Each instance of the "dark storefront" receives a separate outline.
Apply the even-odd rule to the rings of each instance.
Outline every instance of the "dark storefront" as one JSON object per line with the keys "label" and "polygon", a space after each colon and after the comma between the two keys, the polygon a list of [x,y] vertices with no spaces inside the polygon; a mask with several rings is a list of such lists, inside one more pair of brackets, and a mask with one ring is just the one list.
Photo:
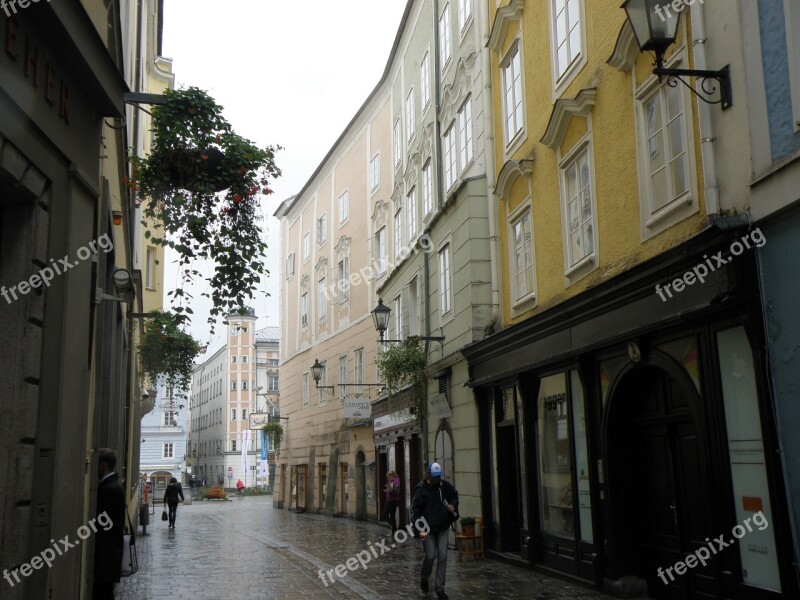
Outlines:
{"label": "dark storefront", "polygon": [[376,480],[376,497],[378,514],[382,516],[386,503],[384,489],[386,482],[386,473],[391,470],[395,471],[401,479],[401,496],[398,512],[398,527],[403,527],[410,522],[410,512],[413,486],[423,479],[423,460],[422,431],[416,418],[410,411],[410,398],[402,394],[378,400],[372,407],[374,419],[374,441],[377,459]]}
{"label": "dark storefront", "polygon": [[[618,595],[647,592],[654,598],[798,598],[792,568],[793,556],[763,350],[764,340],[754,249],[741,243],[749,230],[712,227],[686,243],[555,308],[465,349],[480,417],[482,504],[488,545],[495,551],[595,583]],[[707,274],[662,299],[655,289],[685,276],[699,265],[708,265]],[[713,544],[722,533],[728,548]],[[672,568],[689,557],[690,568]],[[692,558],[712,554],[702,565]]]}

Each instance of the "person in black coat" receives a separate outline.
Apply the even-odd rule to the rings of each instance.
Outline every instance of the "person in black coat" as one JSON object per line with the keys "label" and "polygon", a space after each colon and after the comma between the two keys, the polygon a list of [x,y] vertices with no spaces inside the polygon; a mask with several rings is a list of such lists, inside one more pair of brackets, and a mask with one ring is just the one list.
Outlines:
{"label": "person in black coat", "polygon": [[179,501],[184,501],[184,498],[181,485],[174,476],[172,477],[165,491],[164,500],[164,504],[169,507],[169,527],[173,529],[175,528],[175,523],[177,508]]}
{"label": "person in black coat", "polygon": [[420,588],[426,594],[429,588],[428,580],[431,574],[434,560],[438,558],[435,585],[435,591],[438,598],[445,599],[449,596],[444,591],[447,561],[448,535],[451,523],[458,519],[458,492],[452,484],[442,478],[442,467],[435,462],[430,465],[428,477],[416,485],[412,505],[412,518],[416,526],[417,520],[424,519],[428,528],[420,532],[425,552],[421,571]]}
{"label": "person in black coat", "polygon": [[113,450],[103,447],[99,450],[98,475],[100,481],[98,485],[96,515],[106,514],[106,519],[111,521],[112,525],[109,529],[98,528],[94,536],[95,548],[93,600],[114,600],[114,583],[120,581],[123,550],[123,542],[125,515],[125,493],[118,476],[114,471],[116,464],[116,456]]}

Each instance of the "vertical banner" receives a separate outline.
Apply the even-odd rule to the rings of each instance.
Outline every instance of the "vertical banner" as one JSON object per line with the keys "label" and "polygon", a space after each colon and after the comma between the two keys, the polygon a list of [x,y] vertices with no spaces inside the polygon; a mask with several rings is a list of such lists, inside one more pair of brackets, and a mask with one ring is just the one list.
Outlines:
{"label": "vertical banner", "polygon": [[246,485],[247,471],[247,455],[248,445],[250,437],[250,431],[251,430],[247,429],[242,432],[242,464]]}
{"label": "vertical banner", "polygon": [[268,446],[269,442],[269,438],[265,430],[261,430],[261,475],[267,478],[265,485],[269,486],[269,467],[267,457]]}

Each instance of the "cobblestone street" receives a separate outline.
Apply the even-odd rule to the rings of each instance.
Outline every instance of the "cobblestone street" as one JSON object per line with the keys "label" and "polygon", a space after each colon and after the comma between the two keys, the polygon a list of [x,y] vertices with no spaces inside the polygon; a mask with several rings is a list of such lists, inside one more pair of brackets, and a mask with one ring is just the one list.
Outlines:
{"label": "cobblestone street", "polygon": [[[430,580],[431,591],[425,596],[418,588],[421,548],[419,542],[414,539],[399,545],[368,563],[366,571],[360,568],[326,586],[317,574],[320,569],[330,570],[379,541],[388,530],[377,523],[325,517],[272,509],[272,496],[235,498],[231,502],[199,503],[179,507],[176,528],[171,531],[160,519],[161,507],[157,506],[146,536],[136,537],[140,571],[117,586],[118,598],[142,600],[153,598],[231,599],[280,598],[436,598],[433,590],[434,576]],[[494,560],[457,561],[455,551],[449,552],[446,590],[450,598],[491,599],[610,599],[606,595]]]}

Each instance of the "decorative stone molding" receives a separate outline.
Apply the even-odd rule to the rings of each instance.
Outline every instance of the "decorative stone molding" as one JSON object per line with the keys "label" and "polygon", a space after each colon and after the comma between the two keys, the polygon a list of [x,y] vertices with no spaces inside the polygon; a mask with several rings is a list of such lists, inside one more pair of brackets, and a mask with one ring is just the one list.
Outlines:
{"label": "decorative stone molding", "polygon": [[373,212],[372,219],[375,225],[375,230],[386,224],[386,214],[388,209],[388,205],[385,201],[381,200],[377,200],[375,203]]}
{"label": "decorative stone molding", "polygon": [[532,174],[534,161],[531,159],[517,161],[509,160],[504,164],[498,176],[494,191],[494,195],[498,198],[504,200],[508,199],[511,187],[516,179],[521,176],[528,177]]}
{"label": "decorative stone molding", "polygon": [[509,4],[498,9],[487,46],[494,52],[500,52],[502,43],[505,40],[509,25],[516,20],[520,20],[522,16],[524,0],[512,0]]}
{"label": "decorative stone molding", "polygon": [[315,266],[315,270],[319,275],[320,273],[324,274],[326,273],[328,260],[324,256],[320,258]]}
{"label": "decorative stone molding", "polygon": [[608,65],[623,72],[630,72],[633,68],[639,51],[639,47],[632,27],[629,20],[626,19],[618,35],[614,50],[611,56],[607,61]]}
{"label": "decorative stone molding", "polygon": [[300,284],[301,290],[308,290],[310,282],[310,278],[309,278],[308,274],[303,274],[302,279],[301,277]]}
{"label": "decorative stone molding", "polygon": [[477,53],[474,52],[465,58],[460,58],[456,66],[455,75],[452,82],[444,87],[442,98],[442,108],[440,111],[440,119],[445,127],[455,118],[456,113],[471,90],[472,84],[472,79],[471,75],[477,58]]}
{"label": "decorative stone molding", "polygon": [[433,151],[433,123],[429,123],[421,130],[421,138],[419,144],[420,164],[423,165],[432,157]]}
{"label": "decorative stone molding", "polygon": [[586,88],[581,90],[574,99],[561,99],[557,100],[552,110],[549,122],[545,133],[540,141],[547,146],[555,150],[560,146],[572,116],[589,116],[594,105],[597,93],[597,88]]}
{"label": "decorative stone molding", "polygon": [[339,241],[334,249],[338,260],[350,254],[349,253],[351,242],[351,238],[346,236],[341,236]]}

